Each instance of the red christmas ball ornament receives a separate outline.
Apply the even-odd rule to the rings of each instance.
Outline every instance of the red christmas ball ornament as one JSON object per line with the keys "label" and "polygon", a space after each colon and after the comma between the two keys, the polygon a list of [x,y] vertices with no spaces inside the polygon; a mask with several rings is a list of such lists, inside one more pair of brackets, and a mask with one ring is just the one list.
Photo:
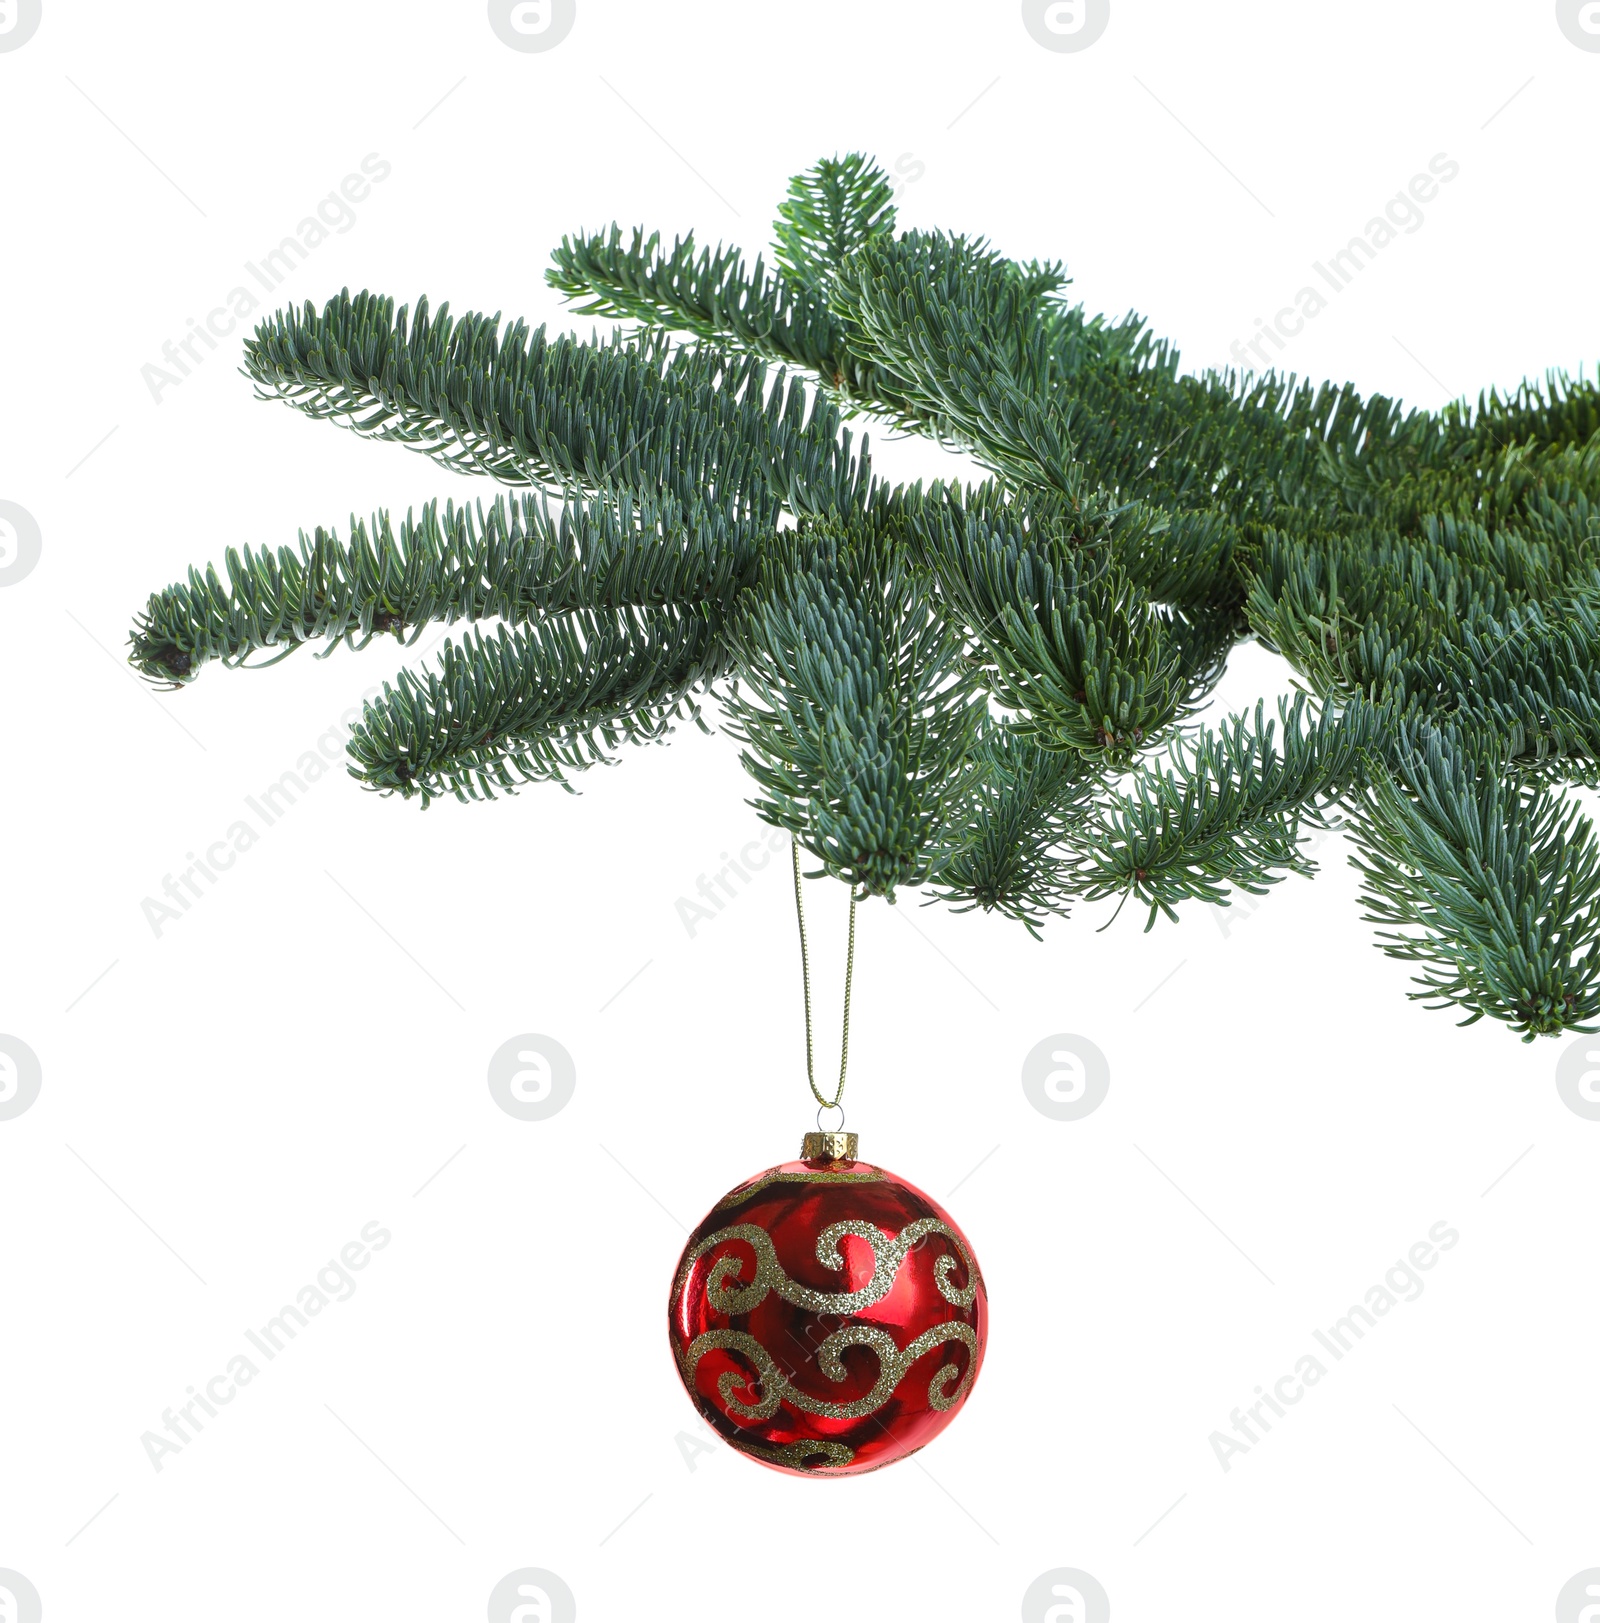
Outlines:
{"label": "red christmas ball ornament", "polygon": [[987,1333],[987,1301],[982,1276],[964,1236],[941,1206],[913,1185],[856,1158],[857,1134],[807,1133],[801,1157],[747,1179],[719,1201],[690,1237],[675,1275],[670,1306],[671,1346],[684,1386],[704,1419],[730,1446],[770,1467],[798,1475],[853,1475],[890,1464],[922,1448],[947,1426],[967,1399],[982,1363]]}

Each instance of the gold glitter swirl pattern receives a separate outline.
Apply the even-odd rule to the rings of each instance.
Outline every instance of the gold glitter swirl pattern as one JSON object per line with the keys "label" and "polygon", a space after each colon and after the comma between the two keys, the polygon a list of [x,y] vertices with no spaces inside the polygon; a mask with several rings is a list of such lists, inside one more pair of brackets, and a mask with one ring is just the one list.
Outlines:
{"label": "gold glitter swirl pattern", "polygon": [[848,1346],[867,1346],[879,1360],[879,1376],[865,1397],[841,1404],[811,1396],[792,1385],[763,1345],[748,1333],[731,1330],[708,1331],[695,1338],[679,1359],[683,1378],[692,1391],[699,1362],[711,1351],[725,1349],[744,1355],[757,1367],[754,1378],[738,1370],[723,1370],[716,1384],[726,1414],[745,1420],[769,1420],[784,1403],[795,1410],[832,1419],[858,1419],[876,1412],[889,1402],[908,1370],[932,1348],[958,1340],[968,1349],[967,1371],[953,1390],[947,1388],[958,1372],[954,1364],[943,1364],[929,1384],[929,1405],[944,1412],[962,1402],[975,1377],[978,1344],[975,1330],[964,1322],[949,1321],[923,1332],[902,1350],[885,1330],[865,1325],[845,1326],[829,1335],[817,1348],[818,1365],[829,1379],[838,1383],[849,1379],[841,1355]]}
{"label": "gold glitter swirl pattern", "polygon": [[768,1462],[806,1471],[815,1471],[851,1464],[856,1452],[847,1445],[831,1440],[800,1441],[779,1447],[767,1446],[748,1440],[741,1434],[727,1439],[733,1447]]}
{"label": "gold glitter swirl pattern", "polygon": [[772,1291],[785,1301],[818,1313],[847,1316],[879,1302],[892,1288],[906,1255],[923,1239],[932,1234],[943,1236],[956,1248],[968,1281],[962,1288],[951,1281],[957,1258],[942,1254],[933,1265],[938,1292],[953,1306],[967,1307],[974,1301],[980,1280],[976,1264],[960,1235],[942,1221],[931,1217],[912,1221],[895,1237],[867,1222],[846,1220],[829,1225],[817,1236],[816,1257],[830,1271],[842,1272],[847,1267],[839,1244],[846,1234],[865,1240],[875,1258],[872,1278],[858,1292],[822,1293],[790,1279],[779,1261],[770,1236],[756,1224],[738,1224],[712,1233],[685,1254],[675,1289],[680,1294],[692,1267],[715,1247],[733,1239],[745,1242],[755,1251],[756,1267],[749,1285],[742,1284],[743,1259],[729,1251],[712,1264],[705,1287],[709,1308],[731,1317],[752,1311]]}

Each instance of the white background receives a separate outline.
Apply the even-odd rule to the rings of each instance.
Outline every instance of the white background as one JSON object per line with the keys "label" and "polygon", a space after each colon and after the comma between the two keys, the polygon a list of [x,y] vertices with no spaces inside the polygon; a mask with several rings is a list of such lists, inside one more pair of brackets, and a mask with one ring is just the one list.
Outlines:
{"label": "white background", "polygon": [[[1294,346],[1289,365],[1424,404],[1594,358],[1593,120],[1600,64],[1564,39],[1549,5],[1116,1],[1106,36],[1081,55],[1035,45],[1012,4],[659,4],[582,0],[571,37],[547,55],[504,47],[477,4],[130,6],[46,0],[38,36],[0,61],[0,493],[38,518],[43,561],[0,597],[5,803],[0,1026],[39,1053],[44,1091],[0,1132],[0,1562],[38,1587],[47,1619],[475,1618],[512,1568],[559,1572],[587,1622],[649,1616],[1009,1618],[1046,1568],[1091,1571],[1120,1619],[1546,1618],[1569,1577],[1600,1562],[1594,1219],[1600,1128],[1563,1105],[1553,1080],[1563,1050],[1408,1003],[1406,970],[1374,950],[1340,841],[1322,847],[1323,872],[1230,915],[1191,905],[1178,927],[1087,908],[1036,943],[1007,922],[875,902],[862,910],[849,1110],[866,1154],[947,1200],[986,1269],[994,1321],[985,1373],[958,1421],[916,1461],[848,1482],[797,1481],[701,1448],[665,1345],[664,1301],[685,1228],[736,1180],[793,1152],[808,1121],[792,906],[780,861],[691,940],[674,904],[760,829],[732,741],[689,730],[582,785],[421,812],[329,773],[158,940],[140,906],[410,654],[386,645],[151,695],[120,661],[144,596],[231,545],[292,543],[298,528],[484,487],[256,400],[226,347],[155,403],[140,375],[371,152],[393,172],[281,290],[296,302],[364,286],[571,325],[542,275],[561,233],[620,220],[763,249],[787,176],[824,155],[860,148],[905,171],[901,224],[983,233],[1013,256],[1064,257],[1090,309],[1143,311],[1201,367],[1284,303],[1437,152],[1462,174]],[[394,1238],[336,1304],[158,1474],[141,1440],[373,1219]],[[1208,1441],[1440,1220],[1461,1238],[1407,1302],[1226,1473]],[[544,1123],[510,1119],[485,1086],[490,1053],[523,1031],[556,1036],[579,1068],[571,1106]],[[1086,1035],[1110,1057],[1110,1098],[1082,1122],[1049,1122],[1023,1098],[1021,1060],[1052,1033]],[[812,892],[827,1061],[842,957],[843,889]],[[1284,666],[1244,646],[1221,691],[1224,709],[1287,689]],[[929,477],[958,465],[920,442],[879,445],[880,471]]]}

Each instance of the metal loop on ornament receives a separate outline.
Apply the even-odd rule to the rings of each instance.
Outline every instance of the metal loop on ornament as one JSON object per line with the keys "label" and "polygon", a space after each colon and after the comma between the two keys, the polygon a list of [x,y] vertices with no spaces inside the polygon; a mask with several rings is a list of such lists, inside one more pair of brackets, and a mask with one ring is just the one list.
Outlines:
{"label": "metal loop on ornament", "polygon": [[[839,1133],[843,1131],[844,1124],[846,1117],[842,1105],[836,1102],[832,1104],[825,1103],[819,1106],[816,1117],[817,1131],[827,1133]],[[822,1127],[822,1119],[824,1112],[831,1109],[838,1111],[839,1119],[837,1125],[830,1129]]]}

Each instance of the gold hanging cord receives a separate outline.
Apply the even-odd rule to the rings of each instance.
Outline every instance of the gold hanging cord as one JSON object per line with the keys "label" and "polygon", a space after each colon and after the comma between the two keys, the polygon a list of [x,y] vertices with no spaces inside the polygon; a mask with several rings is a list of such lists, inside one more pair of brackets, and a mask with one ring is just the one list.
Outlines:
{"label": "gold hanging cord", "polygon": [[841,1100],[845,1084],[848,1060],[856,917],[856,900],[853,888],[851,892],[848,947],[844,996],[840,1070],[838,1084],[832,1099],[826,1098],[817,1087],[814,1072],[814,1052],[809,961],[801,881],[799,844],[793,838],[791,842],[796,907],[799,926],[804,991],[807,1070],[810,1088],[821,1109],[838,1109],[843,1117]]}

